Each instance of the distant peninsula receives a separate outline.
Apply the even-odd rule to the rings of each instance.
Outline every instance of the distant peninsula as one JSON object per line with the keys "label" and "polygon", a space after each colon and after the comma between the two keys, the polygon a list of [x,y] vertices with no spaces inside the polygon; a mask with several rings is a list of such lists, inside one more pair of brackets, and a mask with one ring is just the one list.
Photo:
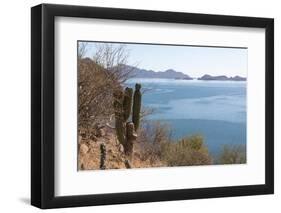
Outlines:
{"label": "distant peninsula", "polygon": [[206,74],[201,77],[197,79],[199,80],[212,81],[212,80],[221,81],[246,81],[246,78],[245,77],[241,77],[237,75],[237,76],[232,77],[228,77],[224,75],[217,76],[213,76]]}

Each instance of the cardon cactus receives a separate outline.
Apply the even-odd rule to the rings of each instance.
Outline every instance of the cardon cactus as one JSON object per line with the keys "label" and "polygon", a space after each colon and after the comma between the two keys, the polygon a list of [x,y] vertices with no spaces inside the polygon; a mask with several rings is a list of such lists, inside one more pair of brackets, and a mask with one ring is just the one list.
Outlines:
{"label": "cardon cactus", "polygon": [[[134,94],[134,102],[133,99],[133,89],[128,87],[123,91],[118,91],[114,93],[114,104],[113,102],[115,113],[115,124],[116,134],[119,141],[123,146],[125,154],[129,156],[132,154],[133,148],[133,142],[137,139],[136,129],[135,125],[139,126],[141,98],[140,88],[141,88],[140,84],[136,84],[136,90]],[[132,122],[128,121],[130,117],[132,109],[132,103],[133,105],[133,109]]]}
{"label": "cardon cactus", "polygon": [[132,122],[134,123],[134,127],[136,131],[138,130],[140,122],[140,118],[141,102],[141,97],[142,95],[140,89],[141,89],[141,85],[140,84],[136,84],[135,87],[134,97],[133,108]]}
{"label": "cardon cactus", "polygon": [[105,163],[106,159],[106,146],[104,144],[100,144],[100,169],[106,169]]}

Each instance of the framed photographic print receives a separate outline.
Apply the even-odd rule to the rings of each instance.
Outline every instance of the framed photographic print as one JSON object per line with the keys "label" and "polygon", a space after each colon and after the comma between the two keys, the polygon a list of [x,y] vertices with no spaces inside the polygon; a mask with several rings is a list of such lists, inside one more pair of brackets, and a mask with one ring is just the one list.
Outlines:
{"label": "framed photographic print", "polygon": [[52,208],[190,199],[248,195],[273,194],[274,188],[274,20],[269,18],[246,17],[140,10],[42,4],[31,8],[31,29],[32,57],[31,70],[32,81],[31,200],[32,205],[42,208]]}

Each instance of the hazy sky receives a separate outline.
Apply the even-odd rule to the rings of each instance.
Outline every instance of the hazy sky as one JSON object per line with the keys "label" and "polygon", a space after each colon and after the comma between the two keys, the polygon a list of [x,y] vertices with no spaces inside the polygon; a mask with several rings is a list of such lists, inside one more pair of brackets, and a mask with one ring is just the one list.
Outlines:
{"label": "hazy sky", "polygon": [[[168,69],[173,69],[185,73],[192,77],[200,77],[205,74],[233,76],[238,75],[245,77],[247,76],[247,49],[237,48],[228,48],[188,46],[153,45],[141,44],[125,44],[127,50],[129,50],[129,54],[128,65],[137,65],[138,68],[157,71],[164,71]],[[103,44],[100,42],[88,42],[86,57],[91,57],[95,54],[97,44]],[[112,46],[119,46],[120,44],[116,43]]]}

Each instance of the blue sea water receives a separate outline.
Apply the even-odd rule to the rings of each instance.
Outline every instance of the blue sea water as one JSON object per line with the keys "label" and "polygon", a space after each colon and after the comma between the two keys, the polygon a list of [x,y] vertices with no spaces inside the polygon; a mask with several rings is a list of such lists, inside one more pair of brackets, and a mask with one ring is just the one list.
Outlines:
{"label": "blue sea water", "polygon": [[224,81],[211,81],[189,80],[159,79],[150,79],[132,78],[125,83],[131,87],[136,83],[142,83],[143,97],[142,102],[144,106],[152,108],[156,111],[146,119],[152,120],[159,120],[168,123],[172,129],[174,140],[186,136],[196,134],[201,134],[204,138],[204,142],[212,153],[216,153],[226,144],[232,145],[235,144],[246,144],[246,82]]}

